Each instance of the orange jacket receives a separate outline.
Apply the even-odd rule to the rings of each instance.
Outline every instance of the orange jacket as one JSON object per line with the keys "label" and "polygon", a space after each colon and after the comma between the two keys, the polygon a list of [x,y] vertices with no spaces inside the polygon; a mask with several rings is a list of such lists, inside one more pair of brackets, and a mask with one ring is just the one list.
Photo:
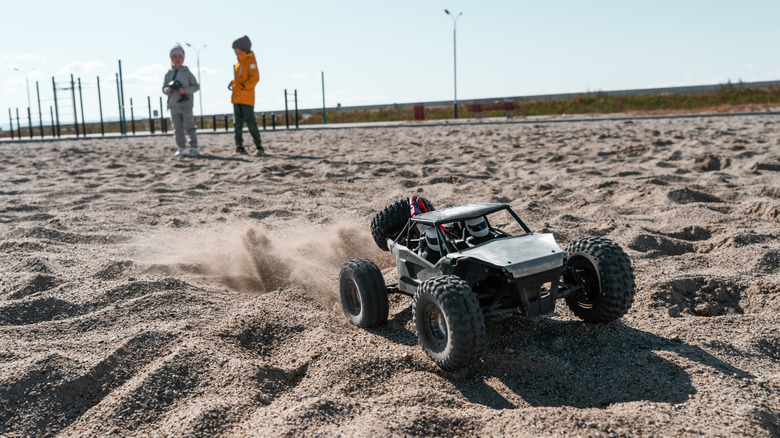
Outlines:
{"label": "orange jacket", "polygon": [[233,104],[244,104],[254,107],[255,96],[254,89],[259,80],[259,72],[256,60],[253,52],[244,52],[238,54],[238,61],[234,67],[234,80],[230,82],[229,87],[232,88],[232,98],[231,100]]}

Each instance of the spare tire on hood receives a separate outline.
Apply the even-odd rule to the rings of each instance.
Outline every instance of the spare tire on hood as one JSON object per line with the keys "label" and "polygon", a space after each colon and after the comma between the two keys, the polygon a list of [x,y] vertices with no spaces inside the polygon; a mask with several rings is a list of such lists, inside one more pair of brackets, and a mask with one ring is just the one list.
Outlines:
{"label": "spare tire on hood", "polygon": [[380,249],[387,251],[387,239],[395,239],[402,230],[412,216],[423,213],[435,210],[433,204],[425,198],[414,195],[407,198],[403,198],[387,206],[375,215],[370,224],[372,237]]}

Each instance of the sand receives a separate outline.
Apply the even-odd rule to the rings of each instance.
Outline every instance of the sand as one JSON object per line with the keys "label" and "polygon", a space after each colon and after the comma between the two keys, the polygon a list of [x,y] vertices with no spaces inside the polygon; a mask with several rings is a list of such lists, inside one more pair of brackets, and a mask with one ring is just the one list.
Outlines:
{"label": "sand", "polygon": [[[174,144],[171,136],[0,144],[0,437],[290,436],[780,436],[780,120],[774,115],[541,121],[530,123],[487,123],[264,132],[265,157],[232,155],[232,134],[200,134],[202,159],[173,159]],[[604,236],[620,244],[632,260],[638,283],[634,306],[621,320],[601,326],[579,322],[560,301],[554,314],[533,320],[516,316],[488,321],[488,345],[483,359],[467,370],[452,374],[438,369],[418,346],[408,297],[393,293],[388,326],[365,331],[350,325],[340,309],[336,280],[343,261],[368,256],[380,266],[388,283],[395,282],[393,260],[372,242],[368,222],[385,205],[413,194],[425,196],[441,207],[477,201],[508,202],[534,231],[553,232],[560,246],[587,236]]]}

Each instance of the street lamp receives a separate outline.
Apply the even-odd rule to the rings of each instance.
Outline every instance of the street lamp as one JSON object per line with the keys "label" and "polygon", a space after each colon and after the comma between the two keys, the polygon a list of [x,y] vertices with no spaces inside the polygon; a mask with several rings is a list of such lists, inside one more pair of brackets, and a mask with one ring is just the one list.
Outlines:
{"label": "street lamp", "polygon": [[195,49],[190,43],[186,43],[187,46],[196,50],[197,57],[198,77],[198,81],[200,88],[199,96],[200,110],[200,115],[202,120],[203,115],[202,100],[202,87],[200,74],[201,68],[200,70],[199,55],[200,50],[204,49],[206,47],[205,43],[200,49]]}
{"label": "street lamp", "polygon": [[456,27],[458,18],[464,13],[461,12],[456,16],[445,9],[444,12],[452,18],[453,24],[453,54],[454,76],[454,116],[457,120],[458,116],[457,93],[457,69],[456,46]]}
{"label": "street lamp", "polygon": [[29,74],[36,70],[35,69],[35,68],[27,72],[24,71],[18,68],[14,67],[13,70],[14,70],[21,73],[25,75],[26,89],[28,105],[28,108],[31,108],[29,89]]}

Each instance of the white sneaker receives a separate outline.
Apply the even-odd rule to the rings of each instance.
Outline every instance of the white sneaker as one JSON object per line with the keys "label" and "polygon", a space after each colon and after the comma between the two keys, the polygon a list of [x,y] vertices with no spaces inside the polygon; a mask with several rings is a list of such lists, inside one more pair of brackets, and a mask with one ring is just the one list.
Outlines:
{"label": "white sneaker", "polygon": [[191,157],[199,157],[201,156],[197,148],[191,148],[190,147],[188,156]]}
{"label": "white sneaker", "polygon": [[179,148],[175,154],[174,153],[174,157],[184,157],[188,156],[187,152],[185,149]]}

